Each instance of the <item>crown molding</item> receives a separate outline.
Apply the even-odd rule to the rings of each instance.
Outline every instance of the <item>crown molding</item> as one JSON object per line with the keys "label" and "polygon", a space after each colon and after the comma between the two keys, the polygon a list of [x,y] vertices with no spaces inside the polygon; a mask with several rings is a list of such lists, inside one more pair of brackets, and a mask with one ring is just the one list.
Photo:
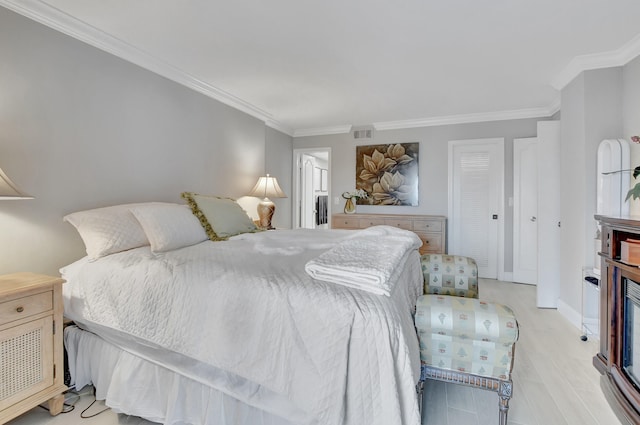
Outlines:
{"label": "crown molding", "polygon": [[343,134],[351,132],[352,125],[339,125],[341,126],[323,127],[318,128],[298,129],[294,130],[293,137],[302,137],[324,135]]}
{"label": "crown molding", "polygon": [[[270,113],[256,106],[210,84],[170,64],[57,9],[39,0],[0,0],[0,5],[28,18],[171,80],[263,121],[265,125],[292,137],[300,137],[350,133],[352,126],[348,125],[301,129],[293,129],[276,120]],[[375,130],[387,130],[505,120],[548,117],[560,110],[559,97],[548,107],[481,113],[373,123]],[[577,56],[551,82],[551,86],[559,91],[585,70],[622,66],[640,55],[640,33],[617,50],[596,54]]]}
{"label": "crown molding", "polygon": [[564,70],[557,75],[551,82],[552,87],[559,91],[561,90],[583,71],[613,67],[623,66],[635,58],[640,55],[640,33],[632,39],[616,50],[601,53],[577,56],[571,60]]}
{"label": "crown molding", "polygon": [[383,122],[373,123],[375,130],[389,130],[436,126],[483,122],[534,118],[549,117],[559,110],[559,100],[555,100],[553,104],[546,108],[535,108],[504,111],[445,116],[420,119]]}
{"label": "crown molding", "polygon": [[69,36],[148,70],[194,90],[262,121],[269,126],[290,136],[294,133],[291,129],[275,120],[272,115],[265,111],[176,67],[160,59],[67,14],[39,0],[0,0],[0,5],[19,14]]}

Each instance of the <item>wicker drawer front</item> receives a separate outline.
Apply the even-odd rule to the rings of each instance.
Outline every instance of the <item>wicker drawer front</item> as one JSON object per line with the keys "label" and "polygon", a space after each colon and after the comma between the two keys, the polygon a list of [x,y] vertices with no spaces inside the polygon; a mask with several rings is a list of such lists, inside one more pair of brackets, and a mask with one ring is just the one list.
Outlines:
{"label": "wicker drawer front", "polygon": [[336,228],[351,229],[355,229],[360,227],[358,218],[339,218],[341,219],[334,220],[332,224],[332,226]]}
{"label": "wicker drawer front", "polygon": [[52,310],[53,306],[53,293],[50,291],[41,293],[0,303],[0,323],[4,324],[10,322],[48,311]]}
{"label": "wicker drawer front", "polygon": [[47,316],[8,329],[0,333],[0,345],[2,352],[2,363],[3,367],[0,371],[0,411],[28,397],[53,385],[53,362],[52,353],[53,349],[52,316]]}
{"label": "wicker drawer front", "polygon": [[374,218],[363,218],[359,220],[359,228],[367,228],[373,226],[379,225],[383,225],[385,224],[385,220],[384,219]]}
{"label": "wicker drawer front", "polygon": [[384,219],[384,224],[391,226],[397,227],[403,229],[412,231],[414,229],[412,220],[402,219]]}
{"label": "wicker drawer front", "polygon": [[422,247],[420,249],[420,254],[429,253],[439,253],[443,252],[442,239],[441,235],[431,235],[417,234],[422,239],[423,243]]}
{"label": "wicker drawer front", "polygon": [[442,232],[442,221],[428,220],[415,220],[413,223],[413,230],[419,232]]}

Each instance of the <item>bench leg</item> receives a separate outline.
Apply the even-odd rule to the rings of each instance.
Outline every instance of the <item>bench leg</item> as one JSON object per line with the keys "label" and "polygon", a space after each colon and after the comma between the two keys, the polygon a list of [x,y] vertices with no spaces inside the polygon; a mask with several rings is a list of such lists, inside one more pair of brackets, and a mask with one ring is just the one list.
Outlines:
{"label": "bench leg", "polygon": [[422,405],[423,399],[424,381],[420,380],[416,386],[416,390],[418,399],[418,403],[419,411],[420,415],[422,415]]}
{"label": "bench leg", "polygon": [[500,387],[498,391],[499,401],[499,425],[507,425],[507,420],[509,405],[509,401],[512,395],[512,382],[501,382]]}

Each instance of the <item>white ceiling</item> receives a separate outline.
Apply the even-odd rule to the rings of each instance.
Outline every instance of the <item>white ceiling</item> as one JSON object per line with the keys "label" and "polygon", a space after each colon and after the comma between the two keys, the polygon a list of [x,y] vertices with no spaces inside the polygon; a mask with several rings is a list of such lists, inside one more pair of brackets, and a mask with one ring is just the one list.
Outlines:
{"label": "white ceiling", "polygon": [[293,135],[345,132],[352,126],[374,125],[379,129],[550,115],[559,109],[559,90],[583,69],[622,65],[640,53],[640,0],[307,0],[0,0],[6,7],[207,94],[264,120],[268,125]]}

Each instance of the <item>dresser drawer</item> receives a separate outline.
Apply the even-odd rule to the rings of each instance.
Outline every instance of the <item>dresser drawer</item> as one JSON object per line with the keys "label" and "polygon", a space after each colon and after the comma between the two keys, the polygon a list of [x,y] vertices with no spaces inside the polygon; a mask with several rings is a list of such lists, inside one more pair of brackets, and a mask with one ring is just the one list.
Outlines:
{"label": "dresser drawer", "polygon": [[376,218],[372,218],[366,217],[368,218],[361,218],[359,221],[359,228],[363,228],[361,229],[367,228],[373,226],[382,225],[386,224],[384,219]]}
{"label": "dresser drawer", "polygon": [[413,221],[409,219],[393,218],[395,219],[386,219],[384,220],[384,224],[391,226],[396,227],[403,229],[412,231],[413,230]]}
{"label": "dresser drawer", "polygon": [[423,242],[423,246],[419,249],[421,254],[428,253],[442,253],[443,251],[442,240],[442,236],[438,234],[439,235],[421,234],[417,234]]}
{"label": "dresser drawer", "polygon": [[428,220],[415,220],[413,223],[413,230],[417,232],[442,232],[442,225],[443,225],[442,221]]}
{"label": "dresser drawer", "polygon": [[363,229],[374,226],[381,225],[386,225],[395,227],[414,232],[421,238],[423,244],[419,251],[423,254],[426,253],[436,253],[445,254],[447,245],[446,228],[446,217],[442,216],[428,215],[392,214],[369,214],[361,213],[347,214],[337,213],[332,216],[332,228],[341,229]]}
{"label": "dresser drawer", "polygon": [[342,217],[335,219],[332,222],[332,228],[355,229],[360,228],[359,220],[358,218],[344,217],[345,218]]}
{"label": "dresser drawer", "polygon": [[0,303],[0,324],[8,323],[13,321],[18,320],[41,313],[52,310],[53,306],[53,293],[50,291],[45,292],[12,300]]}

